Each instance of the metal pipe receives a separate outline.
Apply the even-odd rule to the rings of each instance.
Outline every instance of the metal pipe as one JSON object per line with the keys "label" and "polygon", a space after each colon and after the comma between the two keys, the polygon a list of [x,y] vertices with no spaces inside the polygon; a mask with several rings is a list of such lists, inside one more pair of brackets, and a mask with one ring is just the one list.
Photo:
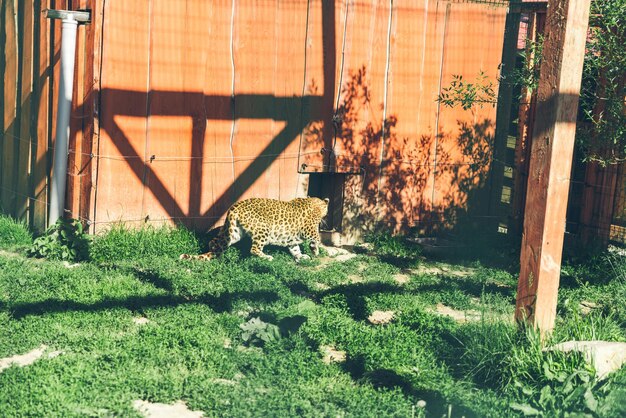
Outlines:
{"label": "metal pipe", "polygon": [[73,90],[73,84],[75,61],[77,28],[78,22],[71,14],[62,19],[62,37],[60,67],[60,80],[57,110],[56,139],[54,151],[54,159],[51,183],[51,193],[49,217],[48,225],[52,225],[62,216],[64,211],[67,171],[69,132],[69,123]]}

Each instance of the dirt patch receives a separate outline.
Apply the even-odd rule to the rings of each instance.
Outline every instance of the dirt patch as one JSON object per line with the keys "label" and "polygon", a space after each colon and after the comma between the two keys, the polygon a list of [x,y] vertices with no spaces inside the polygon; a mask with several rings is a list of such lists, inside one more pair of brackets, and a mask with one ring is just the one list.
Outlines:
{"label": "dirt patch", "polygon": [[325,249],[329,257],[337,257],[337,256],[350,254],[351,253],[347,250],[342,248],[336,247],[324,246],[323,248]]}
{"label": "dirt patch", "polygon": [[395,311],[375,311],[368,317],[368,321],[373,324],[376,325],[386,324],[391,322],[395,316]]}
{"label": "dirt patch", "polygon": [[226,385],[230,386],[234,386],[238,384],[236,381],[227,379],[220,378],[216,378],[209,381],[212,383]]}
{"label": "dirt patch", "polygon": [[398,273],[393,276],[394,282],[395,280],[397,284],[403,285],[409,282],[410,280],[410,276],[406,274],[402,273]]}
{"label": "dirt patch", "polygon": [[313,285],[315,289],[321,291],[325,291],[330,289],[330,286],[327,285],[323,283],[317,282],[316,281]]}
{"label": "dirt patch", "polygon": [[[36,361],[41,358],[46,354],[47,346],[42,344],[41,346],[28,352],[24,354],[11,356],[6,358],[0,359],[0,372],[14,365],[22,367],[32,364]],[[64,353],[61,351],[54,351],[47,353],[46,358],[54,358]]]}
{"label": "dirt patch", "polygon": [[443,316],[447,316],[451,318],[460,323],[471,322],[480,320],[481,316],[480,312],[474,310],[460,311],[447,306],[440,303],[437,303],[435,313]]}
{"label": "dirt patch", "polygon": [[143,317],[135,317],[137,318],[133,318],[133,323],[135,323],[137,325],[145,325],[149,323],[150,322],[147,318]]}
{"label": "dirt patch", "polygon": [[320,264],[316,267],[316,271],[322,269],[331,263],[336,262],[345,262],[353,258],[357,257],[357,254],[351,252],[345,249],[336,247],[324,247],[328,255],[318,258]]}
{"label": "dirt patch", "polygon": [[323,361],[325,364],[338,363],[342,363],[346,361],[346,352],[344,351],[338,350],[332,346],[321,346],[320,351],[323,355]]}
{"label": "dirt patch", "polygon": [[418,274],[443,275],[443,276],[463,278],[475,274],[475,269],[464,267],[459,266],[443,265],[428,265],[422,264],[412,271],[413,273]]}
{"label": "dirt patch", "polygon": [[349,275],[347,278],[348,283],[353,284],[362,283],[364,282],[364,278],[362,276],[356,275],[352,274],[354,275]]}
{"label": "dirt patch", "polygon": [[204,416],[203,411],[191,411],[183,401],[178,401],[172,405],[157,403],[152,403],[148,401],[138,400],[133,402],[133,407],[141,414],[148,418],[199,418]]}

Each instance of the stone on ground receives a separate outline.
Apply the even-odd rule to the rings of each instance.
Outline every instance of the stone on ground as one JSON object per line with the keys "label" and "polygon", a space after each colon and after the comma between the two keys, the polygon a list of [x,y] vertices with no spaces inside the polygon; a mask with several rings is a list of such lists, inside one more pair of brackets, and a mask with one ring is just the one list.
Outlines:
{"label": "stone on ground", "polygon": [[587,315],[592,312],[591,311],[600,307],[599,305],[593,302],[587,301],[580,301],[579,306],[580,310],[583,315]]}
{"label": "stone on ground", "polygon": [[466,267],[457,266],[449,265],[435,265],[423,264],[414,269],[415,274],[427,274],[439,276],[453,277],[460,278],[464,278],[475,274],[476,270],[472,268]]}
{"label": "stone on ground", "polygon": [[592,341],[567,341],[548,348],[546,350],[555,350],[565,352],[570,352],[574,351],[582,353],[587,362],[594,366],[598,380],[604,379],[611,373],[620,369],[626,361],[626,343],[620,342]]}
{"label": "stone on ground", "polygon": [[157,403],[152,403],[148,401],[137,400],[133,402],[133,407],[139,412],[147,418],[198,418],[203,417],[203,411],[191,411],[183,401],[178,401],[172,405]]}

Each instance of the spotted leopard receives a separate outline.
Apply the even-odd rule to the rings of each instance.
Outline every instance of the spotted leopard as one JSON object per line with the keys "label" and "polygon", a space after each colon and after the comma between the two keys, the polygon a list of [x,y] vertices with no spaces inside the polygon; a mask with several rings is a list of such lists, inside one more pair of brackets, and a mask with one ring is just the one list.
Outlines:
{"label": "spotted leopard", "polygon": [[250,236],[252,240],[251,254],[270,260],[274,257],[263,253],[264,246],[269,244],[287,247],[294,258],[298,261],[310,257],[301,253],[299,244],[308,239],[314,255],[318,256],[321,243],[319,227],[323,217],[328,213],[328,199],[308,198],[297,198],[290,201],[285,201],[263,198],[252,198],[235,203],[229,210],[224,224],[219,231],[218,236],[209,243],[209,251],[200,255],[181,255],[180,259],[210,259],[220,255],[231,245],[237,242],[245,235]]}

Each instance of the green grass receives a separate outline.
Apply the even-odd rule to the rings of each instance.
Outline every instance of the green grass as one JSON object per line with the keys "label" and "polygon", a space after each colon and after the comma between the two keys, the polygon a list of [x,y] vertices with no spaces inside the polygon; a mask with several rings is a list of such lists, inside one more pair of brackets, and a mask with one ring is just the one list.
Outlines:
{"label": "green grass", "polygon": [[[0,358],[23,353],[45,344],[49,351],[62,351],[58,357],[42,359],[27,367],[12,367],[0,373],[0,409],[2,417],[41,416],[138,416],[131,403],[137,399],[168,403],[183,399],[191,409],[205,411],[206,416],[314,416],[397,417],[425,416],[482,417],[522,416],[523,409],[556,418],[573,411],[608,417],[624,415],[626,373],[623,369],[604,382],[596,382],[589,367],[578,357],[542,351],[536,334],[520,331],[510,322],[514,305],[516,277],[512,272],[464,259],[470,270],[421,258],[411,261],[402,249],[401,256],[361,255],[348,261],[323,264],[317,259],[297,265],[285,249],[270,249],[274,262],[247,256],[245,247],[229,249],[222,257],[209,262],[179,261],[178,254],[200,252],[200,239],[184,229],[161,228],[132,231],[117,227],[91,241],[90,260],[69,268],[67,263],[26,257],[30,237],[23,225],[0,217],[0,231],[21,230],[20,239],[2,240],[0,256]],[[613,258],[614,269],[597,269],[593,281],[579,278],[593,268],[573,265],[561,291],[557,323],[553,343],[579,337],[626,341],[625,307],[626,281],[616,273],[622,260]],[[435,313],[436,304],[481,312],[482,322],[459,323]],[[372,325],[367,318],[376,310],[393,310],[396,318],[387,325]],[[325,364],[323,345],[346,353],[346,362]],[[598,305],[588,315],[579,309],[580,300]],[[147,318],[149,323],[139,326],[132,319]],[[415,408],[419,401],[426,401],[425,409]],[[278,331],[265,338],[267,329]],[[400,274],[407,282],[395,281]]]}
{"label": "green grass", "polygon": [[107,233],[96,236],[90,248],[90,258],[96,262],[113,262],[155,256],[176,258],[183,253],[198,253],[200,244],[194,234],[184,228],[158,227],[148,227],[132,230],[122,225],[114,225]]}
{"label": "green grass", "polygon": [[24,222],[17,221],[7,216],[0,215],[0,248],[7,250],[28,246],[32,244],[32,236]]}

